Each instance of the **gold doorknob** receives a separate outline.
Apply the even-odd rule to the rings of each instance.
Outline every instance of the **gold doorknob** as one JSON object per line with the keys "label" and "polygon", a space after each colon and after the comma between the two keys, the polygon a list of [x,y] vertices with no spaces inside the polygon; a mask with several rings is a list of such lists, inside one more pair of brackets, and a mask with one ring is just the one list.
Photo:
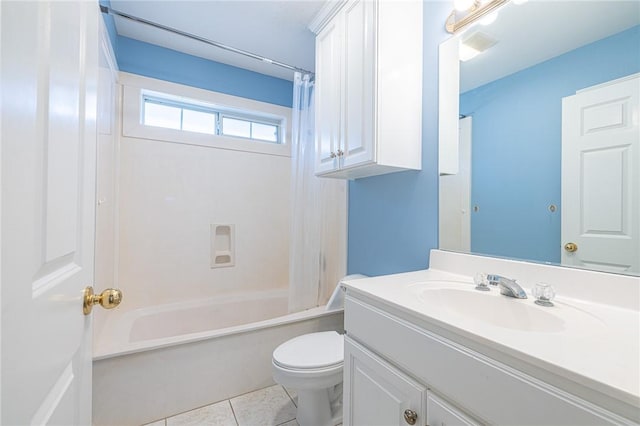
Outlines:
{"label": "gold doorknob", "polygon": [[406,422],[410,425],[415,425],[418,416],[416,412],[412,410],[408,409],[404,411],[404,418]]}
{"label": "gold doorknob", "polygon": [[572,242],[568,242],[570,243],[565,244],[564,249],[568,252],[576,252],[578,248],[577,244],[576,244]]}
{"label": "gold doorknob", "polygon": [[122,300],[122,292],[117,289],[107,289],[98,295],[94,294],[93,287],[89,286],[84,289],[83,306],[83,313],[86,315],[90,314],[94,305],[99,304],[106,309],[110,309],[114,308],[120,304]]}

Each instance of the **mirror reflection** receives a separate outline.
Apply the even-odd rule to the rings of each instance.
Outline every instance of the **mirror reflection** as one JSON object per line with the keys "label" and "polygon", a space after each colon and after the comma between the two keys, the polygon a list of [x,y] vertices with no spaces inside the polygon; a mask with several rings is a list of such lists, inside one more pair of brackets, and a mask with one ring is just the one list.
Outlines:
{"label": "mirror reflection", "polygon": [[640,133],[639,129],[640,57],[640,1],[617,1],[553,2],[531,0],[520,5],[510,3],[501,9],[497,20],[489,26],[476,25],[455,36],[460,39],[460,112],[459,173],[440,177],[440,248],[587,268],[619,273],[640,274]]}

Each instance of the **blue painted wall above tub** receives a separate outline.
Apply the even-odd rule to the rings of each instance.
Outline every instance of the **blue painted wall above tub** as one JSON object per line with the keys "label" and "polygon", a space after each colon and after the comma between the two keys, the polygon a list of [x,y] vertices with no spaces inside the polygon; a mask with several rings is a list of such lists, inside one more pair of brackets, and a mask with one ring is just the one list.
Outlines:
{"label": "blue painted wall above tub", "polygon": [[[477,253],[559,263],[561,252],[561,126],[562,98],[573,95],[578,90],[635,73],[640,71],[640,26],[636,26],[620,33],[577,49],[462,94],[460,100],[460,113],[473,116],[472,139],[472,204],[480,208],[471,215],[471,250]],[[554,212],[548,211],[551,204],[559,208]]]}
{"label": "blue painted wall above tub", "polygon": [[227,94],[269,103],[287,107],[291,107],[293,94],[293,82],[201,58],[118,35],[116,56],[118,64],[121,71]]}
{"label": "blue painted wall above tub", "polygon": [[[114,19],[111,15],[102,13],[120,71],[126,72],[217,92],[287,107],[292,107],[293,87],[293,82],[198,57],[129,38],[117,35]],[[111,7],[110,0],[99,0],[100,5]]]}
{"label": "blue painted wall above tub", "polygon": [[[102,12],[102,15],[109,37],[114,52],[117,52],[117,32],[114,19],[111,15]],[[99,5],[102,6],[111,7],[110,0],[99,0]]]}

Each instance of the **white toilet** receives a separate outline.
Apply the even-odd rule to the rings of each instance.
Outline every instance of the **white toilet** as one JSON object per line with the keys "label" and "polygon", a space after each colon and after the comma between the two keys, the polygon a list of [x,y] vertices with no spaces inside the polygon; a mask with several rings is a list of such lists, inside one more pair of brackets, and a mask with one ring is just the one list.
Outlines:
{"label": "white toilet", "polygon": [[[297,391],[298,396],[297,411],[297,420],[300,426],[330,426],[342,423],[342,390],[344,351],[344,337],[335,331],[326,331],[302,335],[289,340],[276,348],[273,353],[273,377],[276,382],[286,387]],[[327,310],[334,310],[344,308],[344,293],[340,284],[336,288],[327,305]],[[364,275],[349,275],[342,280],[364,278]]]}

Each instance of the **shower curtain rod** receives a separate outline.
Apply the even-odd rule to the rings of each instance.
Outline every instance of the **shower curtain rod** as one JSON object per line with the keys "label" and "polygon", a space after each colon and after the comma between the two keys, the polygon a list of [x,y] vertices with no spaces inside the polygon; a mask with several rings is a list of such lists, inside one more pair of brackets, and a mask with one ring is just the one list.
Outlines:
{"label": "shower curtain rod", "polygon": [[141,23],[182,36],[231,52],[235,53],[266,63],[275,65],[287,69],[305,74],[315,75],[313,72],[271,59],[246,51],[239,49],[217,42],[195,35],[144,19],[118,11],[106,6],[100,5],[101,12],[104,13],[122,17],[132,21]]}

